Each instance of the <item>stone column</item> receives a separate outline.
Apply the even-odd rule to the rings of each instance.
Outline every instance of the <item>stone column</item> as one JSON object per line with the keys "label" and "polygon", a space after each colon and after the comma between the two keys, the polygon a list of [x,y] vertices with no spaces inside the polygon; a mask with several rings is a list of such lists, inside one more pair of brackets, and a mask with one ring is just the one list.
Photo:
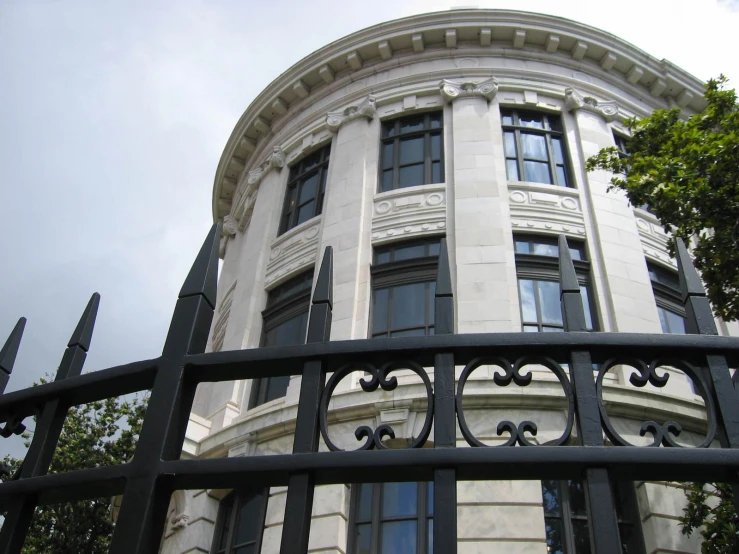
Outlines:
{"label": "stone column", "polygon": [[510,215],[507,199],[507,189],[499,111],[493,99],[497,89],[497,82],[492,79],[480,83],[455,83],[444,80],[440,85],[442,94],[451,105],[452,117],[451,128],[452,144],[447,146],[447,162],[452,166],[448,204],[450,213],[450,252],[455,252],[456,286],[457,333],[507,332],[521,330]]}
{"label": "stone column", "polygon": [[632,208],[622,192],[606,192],[612,174],[600,170],[585,175],[584,164],[588,157],[595,155],[604,147],[614,146],[613,132],[608,123],[616,117],[618,109],[613,103],[603,102],[599,103],[591,98],[585,98],[569,88],[566,93],[566,107],[573,112],[576,123],[575,140],[569,139],[569,145],[578,144],[580,159],[573,159],[583,177],[580,181],[581,193],[586,220],[591,233],[588,239],[590,249],[593,254],[593,264],[598,264],[602,281],[596,284],[604,289],[598,293],[599,299],[605,299],[607,304],[600,306],[600,313],[610,317],[604,329],[613,332],[660,333],[661,329],[645,260],[645,256]]}

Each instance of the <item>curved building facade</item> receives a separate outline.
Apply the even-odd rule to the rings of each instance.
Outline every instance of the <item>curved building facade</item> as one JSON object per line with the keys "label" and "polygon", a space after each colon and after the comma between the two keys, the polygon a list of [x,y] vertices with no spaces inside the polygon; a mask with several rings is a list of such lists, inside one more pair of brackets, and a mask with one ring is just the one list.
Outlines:
{"label": "curved building facade", "polygon": [[[689,115],[704,109],[703,84],[670,62],[654,58],[614,36],[568,20],[536,14],[490,10],[461,10],[410,17],[364,29],[312,53],[280,76],[253,101],[235,127],[217,169],[213,195],[213,219],[223,221],[219,294],[210,342],[212,351],[298,344],[305,340],[310,295],[324,248],[334,248],[333,340],[434,334],[434,294],[441,239],[446,238],[452,279],[456,333],[553,332],[562,331],[557,236],[566,235],[580,285],[589,330],[641,333],[684,332],[684,314],[665,232],[647,209],[631,207],[623,195],[607,191],[610,174],[585,171],[585,160],[607,146],[629,149],[624,119],[677,105]],[[458,552],[590,553],[585,495],[580,481],[500,481],[458,483]],[[433,487],[427,483],[350,483],[316,488],[310,552],[396,554],[431,552]],[[200,385],[184,446],[188,457],[252,456],[291,452],[301,378],[279,378]],[[285,488],[251,490],[178,491],[174,498],[162,552],[278,553],[285,505]],[[531,386],[499,386],[494,377],[500,369],[493,363],[478,367],[465,383],[465,418],[474,439],[493,446],[509,439],[497,426],[502,420],[535,421],[538,432],[527,439],[540,444],[556,441],[568,423],[563,387],[549,368],[531,363]],[[361,387],[363,371],[352,372],[337,384],[328,416],[329,441],[343,449],[358,448],[355,428],[388,425],[395,431],[388,447],[406,448],[419,437],[426,422],[427,389],[414,370],[398,370],[395,390],[367,392]],[[638,433],[643,421],[677,421],[683,429],[678,441],[696,446],[706,437],[704,403],[685,375],[675,369],[665,388],[635,387],[629,380],[632,370],[617,365],[604,376],[604,395],[614,429],[637,445],[652,441]],[[678,523],[685,496],[675,483],[614,483],[624,553],[699,552],[699,536],[682,537]],[[736,327],[718,321],[720,334],[739,334]],[[458,431],[458,447],[470,445]]]}

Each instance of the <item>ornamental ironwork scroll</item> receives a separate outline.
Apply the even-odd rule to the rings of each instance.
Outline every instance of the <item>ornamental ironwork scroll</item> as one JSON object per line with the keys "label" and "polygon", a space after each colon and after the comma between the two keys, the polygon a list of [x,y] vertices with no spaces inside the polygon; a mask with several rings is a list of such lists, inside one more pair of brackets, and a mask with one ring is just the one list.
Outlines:
{"label": "ornamental ironwork scroll", "polygon": [[[493,377],[495,384],[501,387],[509,386],[512,382],[521,387],[525,387],[531,384],[533,376],[531,369],[522,374],[521,369],[526,366],[532,365],[543,366],[555,375],[563,389],[567,402],[567,416],[565,429],[557,439],[546,444],[553,446],[563,445],[569,438],[573,428],[575,412],[573,391],[569,379],[560,365],[554,360],[548,357],[538,356],[525,356],[518,359],[513,363],[503,357],[482,357],[472,360],[464,369],[459,380],[455,399],[459,425],[464,438],[470,446],[481,447],[493,446],[485,444],[475,437],[468,426],[463,405],[464,388],[471,374],[480,367],[485,365],[494,366],[503,370],[502,375],[497,369]],[[509,432],[509,439],[504,443],[496,446],[538,446],[524,435],[527,432],[536,437],[539,428],[533,421],[525,420],[516,425],[513,421],[505,420],[498,423],[496,431],[498,436],[502,436],[504,432]]]}

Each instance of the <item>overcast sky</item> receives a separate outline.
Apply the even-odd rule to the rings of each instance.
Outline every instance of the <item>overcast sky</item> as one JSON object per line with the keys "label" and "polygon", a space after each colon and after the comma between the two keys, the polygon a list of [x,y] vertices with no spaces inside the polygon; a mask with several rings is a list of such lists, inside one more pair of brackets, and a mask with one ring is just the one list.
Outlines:
{"label": "overcast sky", "polygon": [[[724,72],[736,86],[739,80],[736,34],[739,27],[739,0],[501,1],[376,0],[355,3],[348,0],[84,1],[0,0],[0,345],[21,315],[29,320],[8,391],[28,386],[42,374],[54,371],[89,296],[97,290],[103,296],[86,371],[159,355],[178,290],[211,222],[211,192],[218,159],[234,125],[252,99],[277,76],[312,51],[361,28],[403,16],[458,7],[503,8],[540,12],[571,18],[617,35],[658,58],[667,58],[702,80]],[[18,441],[0,440],[0,454],[24,452]]]}

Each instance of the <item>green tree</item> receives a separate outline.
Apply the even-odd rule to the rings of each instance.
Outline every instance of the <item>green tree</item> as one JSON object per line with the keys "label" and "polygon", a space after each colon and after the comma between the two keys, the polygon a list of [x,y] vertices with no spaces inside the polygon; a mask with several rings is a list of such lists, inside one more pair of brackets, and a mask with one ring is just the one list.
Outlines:
{"label": "green tree", "polygon": [[734,554],[739,552],[739,518],[736,512],[731,484],[721,483],[711,483],[707,485],[700,483],[688,483],[686,490],[688,504],[680,521],[683,534],[690,536],[693,532],[698,530],[703,538],[702,547],[702,554]]}
{"label": "green tree", "polygon": [[[146,399],[135,397],[127,400],[112,398],[70,408],[50,468],[50,473],[61,473],[74,470],[126,463],[134,453],[146,408]],[[23,548],[23,554],[108,554],[113,528],[110,497],[82,501],[45,506],[37,508]],[[22,460],[6,456],[3,461],[12,476],[20,467]]]}
{"label": "green tree", "polygon": [[626,124],[632,135],[629,141],[629,155],[620,158],[615,147],[605,148],[587,161],[587,171],[601,169],[613,172],[610,188],[624,191],[633,205],[647,204],[668,232],[685,240],[695,237],[696,243],[693,253],[696,267],[700,272],[715,314],[727,321],[739,319],[739,250],[736,246],[739,239],[739,108],[735,91],[726,87],[727,80],[723,75],[707,83],[705,97],[707,105],[704,111],[684,119],[679,109],[658,110],[646,118],[628,120]]}

